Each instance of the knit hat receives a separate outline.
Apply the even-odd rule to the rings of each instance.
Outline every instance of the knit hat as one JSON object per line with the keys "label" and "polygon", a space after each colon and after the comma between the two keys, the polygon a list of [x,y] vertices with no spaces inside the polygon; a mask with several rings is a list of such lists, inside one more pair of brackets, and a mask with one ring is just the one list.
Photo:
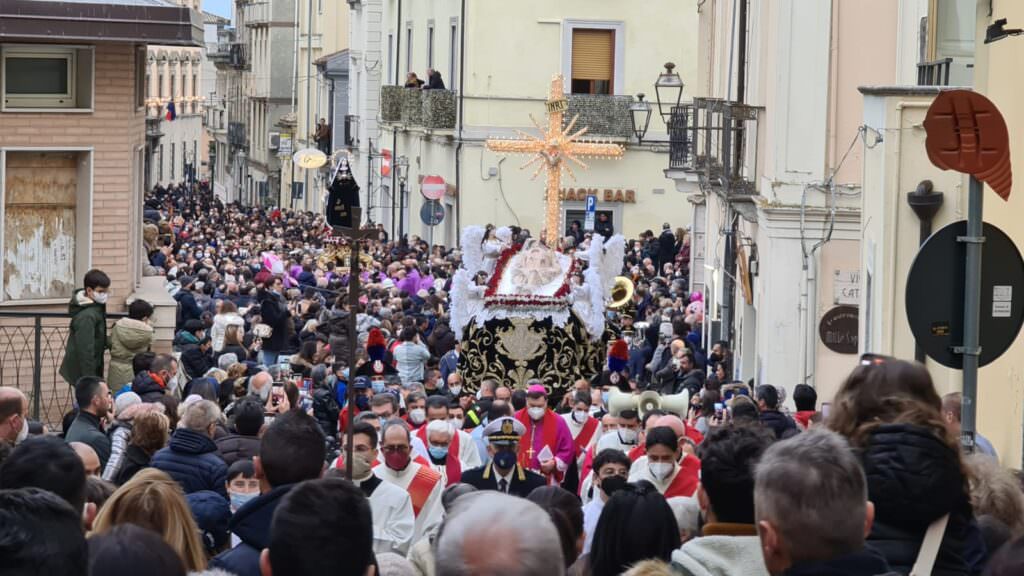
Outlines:
{"label": "knit hat", "polygon": [[629,355],[627,343],[623,340],[618,338],[612,345],[608,355],[608,369],[612,372],[622,372],[626,367]]}
{"label": "knit hat", "polygon": [[383,361],[386,351],[386,342],[380,328],[372,328],[369,332],[366,345],[366,349],[369,356],[372,361]]}
{"label": "knit hat", "polygon": [[123,411],[133,405],[143,403],[141,398],[136,392],[128,391],[118,395],[115,400],[115,418],[120,417]]}
{"label": "knit hat", "polygon": [[229,522],[231,518],[231,511],[227,500],[215,492],[205,490],[187,494],[186,499],[196,524],[200,531],[206,550],[211,554],[222,548],[228,541],[230,535],[229,530]]}

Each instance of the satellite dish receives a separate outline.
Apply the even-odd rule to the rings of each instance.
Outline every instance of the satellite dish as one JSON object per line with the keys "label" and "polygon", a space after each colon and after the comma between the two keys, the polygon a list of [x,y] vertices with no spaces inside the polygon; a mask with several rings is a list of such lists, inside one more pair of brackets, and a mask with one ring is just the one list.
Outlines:
{"label": "satellite dish", "polygon": [[294,153],[293,160],[296,166],[306,169],[317,169],[325,165],[328,160],[326,154],[319,150],[312,148],[305,148]]}

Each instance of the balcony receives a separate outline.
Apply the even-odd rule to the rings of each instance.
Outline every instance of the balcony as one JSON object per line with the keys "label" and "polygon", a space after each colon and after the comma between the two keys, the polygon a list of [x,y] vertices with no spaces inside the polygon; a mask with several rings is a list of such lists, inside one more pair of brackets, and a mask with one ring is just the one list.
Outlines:
{"label": "balcony", "polygon": [[575,127],[588,127],[587,135],[629,139],[633,136],[629,107],[634,100],[632,96],[624,96],[589,94],[568,94],[567,98],[569,105],[566,118],[570,120],[577,115],[580,115]]}
{"label": "balcony", "polygon": [[449,90],[423,90],[421,94],[422,105],[421,110],[422,123],[425,128],[432,129],[450,130],[455,128],[457,103],[454,92]]}
{"label": "balcony", "polygon": [[756,156],[747,158],[752,150],[756,155],[757,121],[761,108],[740,103],[711,98],[694,98],[692,104],[673,107],[669,124],[670,146],[670,169],[678,169],[698,175],[703,185],[717,189],[728,198],[749,197],[757,193],[754,179],[756,171]]}
{"label": "balcony", "polygon": [[228,126],[228,144],[237,148],[246,148],[248,144],[247,139],[247,132],[245,123],[235,122],[230,122]]}
{"label": "balcony", "polygon": [[922,62],[917,64],[918,73],[917,86],[948,86],[949,82],[951,66],[953,62],[953,58],[948,57],[943,59],[929,62]]}
{"label": "balcony", "polygon": [[380,105],[382,121],[392,123],[401,122],[401,98],[406,89],[401,86],[391,85],[381,86],[381,100]]}
{"label": "balcony", "polygon": [[450,130],[455,128],[457,103],[455,91],[446,90],[425,90],[409,89],[399,86],[383,86],[381,90],[381,117],[383,122],[404,124],[408,127],[418,126],[430,130]]}
{"label": "balcony", "polygon": [[162,119],[162,117],[156,116],[148,116],[145,121],[146,127],[145,135],[147,140],[150,141],[150,145],[154,145],[164,135],[160,130]]}
{"label": "balcony", "polygon": [[410,125],[417,125],[421,124],[422,118],[422,91],[417,89],[403,89],[400,95],[400,120],[403,124]]}
{"label": "balcony", "polygon": [[245,4],[243,8],[243,19],[246,26],[261,26],[269,24],[271,12],[269,2],[255,2],[250,4]]}

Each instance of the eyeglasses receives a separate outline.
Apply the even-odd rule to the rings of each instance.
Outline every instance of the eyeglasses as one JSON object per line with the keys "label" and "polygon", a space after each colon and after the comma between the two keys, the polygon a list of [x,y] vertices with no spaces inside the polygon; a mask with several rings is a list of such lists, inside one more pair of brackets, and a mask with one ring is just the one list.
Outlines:
{"label": "eyeglasses", "polygon": [[409,445],[390,445],[388,446],[382,446],[382,451],[386,453],[407,453],[411,450]]}

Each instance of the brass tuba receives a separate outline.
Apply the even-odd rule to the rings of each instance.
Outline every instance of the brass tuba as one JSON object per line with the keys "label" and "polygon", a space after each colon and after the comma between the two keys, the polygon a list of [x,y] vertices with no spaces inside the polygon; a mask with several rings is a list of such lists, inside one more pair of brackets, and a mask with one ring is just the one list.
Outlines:
{"label": "brass tuba", "polygon": [[607,308],[618,311],[621,310],[631,303],[634,293],[634,282],[625,276],[616,276],[615,283],[611,291],[611,301],[608,303]]}

